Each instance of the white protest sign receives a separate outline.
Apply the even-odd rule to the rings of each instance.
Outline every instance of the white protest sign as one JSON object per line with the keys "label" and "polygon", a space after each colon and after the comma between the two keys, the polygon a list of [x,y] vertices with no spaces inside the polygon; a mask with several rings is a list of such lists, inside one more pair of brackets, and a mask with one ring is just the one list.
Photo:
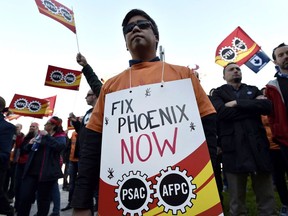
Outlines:
{"label": "white protest sign", "polygon": [[[175,214],[181,213],[191,215],[194,198],[196,203],[195,191],[197,186],[193,181],[193,169],[213,177],[213,173],[208,153],[201,121],[191,81],[189,78],[181,80],[147,85],[123,90],[106,95],[104,116],[100,181],[100,194],[99,211],[101,215],[141,215],[146,211],[146,215],[152,215],[156,212],[171,212]],[[191,161],[196,160],[199,156],[204,158],[202,163],[191,165]],[[197,149],[204,149],[198,154],[192,154]],[[209,205],[202,209],[207,211]]]}

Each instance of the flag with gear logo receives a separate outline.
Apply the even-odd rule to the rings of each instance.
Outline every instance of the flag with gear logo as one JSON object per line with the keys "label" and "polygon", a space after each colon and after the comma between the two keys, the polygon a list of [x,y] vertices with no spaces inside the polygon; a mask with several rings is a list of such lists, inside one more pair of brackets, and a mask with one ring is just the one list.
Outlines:
{"label": "flag with gear logo", "polygon": [[34,97],[27,96],[18,94],[15,94],[9,106],[9,112],[10,110],[13,114],[17,114],[23,116],[28,116],[36,118],[43,118],[46,114],[47,110],[49,107],[49,101],[45,99],[41,99]]}
{"label": "flag with gear logo", "polygon": [[224,39],[217,48],[216,50],[215,59],[215,63],[216,63],[224,67],[225,66],[230,62],[234,62],[238,64],[240,66],[248,61],[253,55],[257,53],[260,49],[259,45],[251,39],[247,33],[243,31],[243,30],[239,25],[235,30]]}
{"label": "flag with gear logo", "polygon": [[49,65],[48,68],[44,85],[49,86],[60,88],[62,88],[70,90],[74,90],[78,91],[81,80],[81,74],[83,74],[79,71],[68,69],[58,67]]}
{"label": "flag with gear logo", "polygon": [[76,34],[76,28],[75,24],[74,15],[73,11],[68,8],[60,3],[54,0],[35,0],[36,3],[40,13],[45,15],[59,22],[65,26],[69,29],[74,33]]}

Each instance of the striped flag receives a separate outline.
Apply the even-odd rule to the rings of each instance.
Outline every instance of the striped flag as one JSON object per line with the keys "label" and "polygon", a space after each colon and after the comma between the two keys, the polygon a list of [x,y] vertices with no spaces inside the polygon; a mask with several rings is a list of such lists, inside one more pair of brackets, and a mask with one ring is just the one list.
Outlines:
{"label": "striped flag", "polygon": [[40,13],[45,15],[59,22],[65,26],[69,29],[74,33],[76,34],[76,28],[73,11],[68,8],[60,3],[54,0],[35,0],[36,3]]}
{"label": "striped flag", "polygon": [[238,64],[240,66],[245,63],[256,53],[260,50],[260,49],[259,45],[254,42],[249,36],[249,35],[244,32],[242,28],[238,26],[234,31],[223,40],[217,48],[216,50],[215,59],[215,63],[216,63],[224,67],[225,66],[230,62],[234,62]]}
{"label": "striped flag", "polygon": [[54,112],[54,108],[56,103],[56,100],[57,96],[56,95],[51,97],[45,98],[43,98],[49,102],[49,103],[48,107],[45,113],[45,115],[46,117],[51,116],[52,116]]}
{"label": "striped flag", "polygon": [[49,65],[48,68],[44,85],[49,86],[60,88],[68,89],[70,90],[74,90],[78,91],[81,79],[81,74],[83,74],[79,71],[67,69]]}
{"label": "striped flag", "polygon": [[28,116],[38,118],[42,118],[44,117],[49,106],[49,104],[48,100],[44,99],[41,99],[33,97],[23,95],[15,94],[9,106],[9,112],[10,110],[13,114],[17,114],[23,116]]}

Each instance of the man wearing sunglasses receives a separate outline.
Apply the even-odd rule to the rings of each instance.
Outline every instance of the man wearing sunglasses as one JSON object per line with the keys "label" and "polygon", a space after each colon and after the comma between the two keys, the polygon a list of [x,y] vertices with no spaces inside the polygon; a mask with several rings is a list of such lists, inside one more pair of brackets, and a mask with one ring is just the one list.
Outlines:
{"label": "man wearing sunglasses", "polygon": [[81,158],[79,162],[79,173],[74,194],[78,196],[73,199],[72,204],[74,208],[74,215],[91,215],[89,208],[91,209],[93,192],[90,190],[96,186],[94,185],[99,183],[100,165],[102,130],[102,126],[104,110],[104,100],[106,94],[142,85],[158,83],[188,78],[191,79],[205,132],[206,138],[208,144],[212,162],[216,160],[216,127],[215,110],[195,75],[191,72],[189,68],[168,64],[161,61],[156,55],[159,38],[159,33],[158,28],[155,22],[148,14],[141,10],[133,9],[127,13],[122,23],[123,31],[127,49],[130,53],[132,58],[129,62],[130,68],[126,70],[105,82],[101,90],[98,101],[93,111],[89,122],[86,127],[87,129],[87,134],[81,153]]}

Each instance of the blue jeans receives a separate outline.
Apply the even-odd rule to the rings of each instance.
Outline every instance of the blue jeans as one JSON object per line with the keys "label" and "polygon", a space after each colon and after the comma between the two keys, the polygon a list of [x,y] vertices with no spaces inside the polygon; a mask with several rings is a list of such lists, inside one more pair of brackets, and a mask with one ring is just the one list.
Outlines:
{"label": "blue jeans", "polygon": [[52,199],[51,199],[53,203],[53,210],[52,212],[56,214],[59,214],[60,210],[60,196],[59,185],[57,181],[56,181],[53,186],[52,191]]}

